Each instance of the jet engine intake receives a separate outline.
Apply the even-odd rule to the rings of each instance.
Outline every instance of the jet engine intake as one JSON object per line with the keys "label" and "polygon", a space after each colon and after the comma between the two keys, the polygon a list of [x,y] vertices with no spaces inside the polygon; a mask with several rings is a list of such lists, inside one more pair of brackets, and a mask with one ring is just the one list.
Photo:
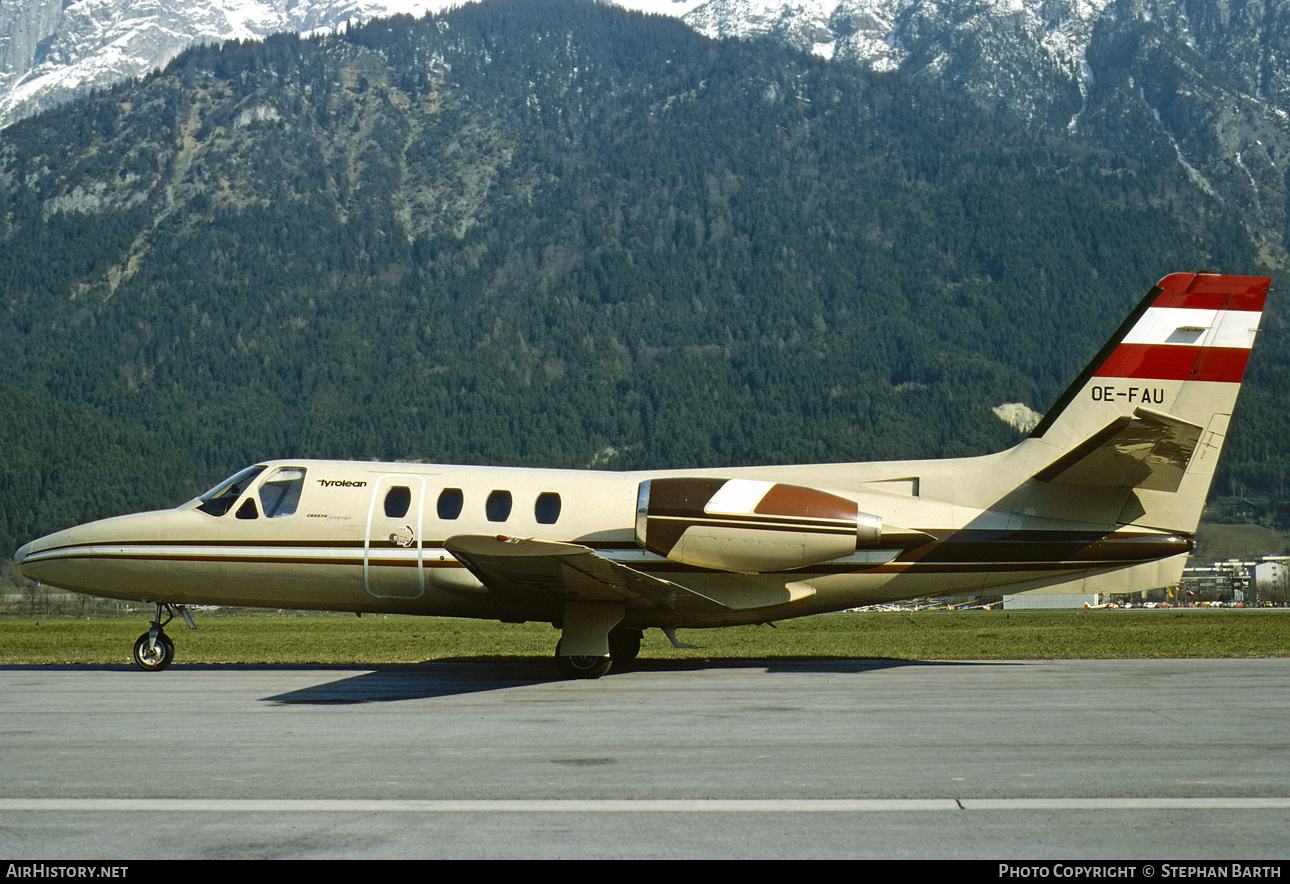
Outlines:
{"label": "jet engine intake", "polygon": [[802,486],[747,479],[671,477],[646,480],[639,485],[635,537],[641,547],[678,563],[724,571],[754,573],[790,570],[847,556],[862,547],[876,547],[882,540],[882,518],[859,511],[856,502],[829,492]]}

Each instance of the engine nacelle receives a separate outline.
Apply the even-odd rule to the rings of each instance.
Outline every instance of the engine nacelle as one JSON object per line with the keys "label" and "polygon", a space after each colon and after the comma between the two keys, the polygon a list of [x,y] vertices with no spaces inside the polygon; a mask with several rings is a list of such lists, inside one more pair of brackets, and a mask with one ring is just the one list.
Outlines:
{"label": "engine nacelle", "polygon": [[682,564],[733,572],[774,572],[794,569],[850,555],[861,547],[876,547],[882,540],[882,518],[859,511],[855,501],[818,489],[760,480],[682,477],[649,479],[639,485],[636,524],[636,542],[644,548]]}

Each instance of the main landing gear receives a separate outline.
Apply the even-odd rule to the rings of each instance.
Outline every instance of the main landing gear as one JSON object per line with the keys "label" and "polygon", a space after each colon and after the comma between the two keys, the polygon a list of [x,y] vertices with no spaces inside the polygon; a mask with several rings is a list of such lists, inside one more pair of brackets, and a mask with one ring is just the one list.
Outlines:
{"label": "main landing gear", "polygon": [[564,642],[563,638],[557,645],[555,654],[557,666],[562,675],[568,678],[598,678],[608,673],[612,666],[623,666],[635,660],[639,654],[642,638],[642,630],[615,628],[608,633],[609,655],[567,655],[562,653]]}
{"label": "main landing gear", "polygon": [[[134,662],[141,669],[148,671],[162,671],[173,661],[175,650],[174,642],[163,632],[164,628],[174,617],[173,611],[178,611],[190,629],[196,628],[189,614],[183,605],[172,606],[166,603],[157,603],[155,616],[149,629],[138,638],[134,646],[133,653]],[[167,615],[165,620],[161,620],[163,609]]]}

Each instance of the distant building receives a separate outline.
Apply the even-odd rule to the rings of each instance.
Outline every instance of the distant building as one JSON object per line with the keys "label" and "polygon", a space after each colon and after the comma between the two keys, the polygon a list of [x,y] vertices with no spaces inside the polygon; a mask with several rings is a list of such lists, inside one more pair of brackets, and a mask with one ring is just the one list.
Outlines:
{"label": "distant building", "polygon": [[1230,560],[1185,568],[1181,584],[1189,599],[1200,602],[1213,601],[1228,601],[1244,603],[1253,582],[1255,562]]}
{"label": "distant building", "polygon": [[[1233,560],[1189,567],[1185,570],[1179,587],[1163,587],[1158,591],[1138,594],[1138,601],[1164,601],[1174,604],[1201,604],[1209,602],[1250,606],[1269,604],[1286,605],[1290,600],[1290,556],[1265,556],[1253,561]],[[1058,586],[1049,589],[1002,596],[1004,610],[1076,608],[1093,607],[1121,598],[1114,594],[1094,594],[1062,592]]]}
{"label": "distant building", "polygon": [[1287,598],[1287,584],[1290,580],[1290,569],[1286,556],[1264,556],[1255,561],[1233,560],[1186,568],[1183,575],[1182,585],[1190,600],[1201,602],[1213,601],[1237,603],[1251,606],[1265,604],[1285,605]]}

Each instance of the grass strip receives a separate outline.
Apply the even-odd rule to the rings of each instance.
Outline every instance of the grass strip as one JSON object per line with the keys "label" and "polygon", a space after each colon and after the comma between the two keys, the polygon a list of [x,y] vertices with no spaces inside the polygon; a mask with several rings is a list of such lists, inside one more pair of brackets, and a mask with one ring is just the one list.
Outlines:
{"label": "grass strip", "polygon": [[[988,659],[1195,658],[1290,657],[1290,618],[1284,610],[1166,610],[1134,611],[1093,610],[1064,612],[938,611],[829,614],[761,626],[681,631],[680,639],[701,646],[696,650],[675,650],[659,630],[646,630],[641,659],[835,659],[971,660]],[[507,624],[450,618],[196,611],[197,630],[189,631],[178,618],[166,628],[177,645],[176,663],[210,663],[363,665],[453,659],[487,659],[552,656],[558,633],[548,624]],[[147,626],[147,617],[76,618],[45,615],[0,617],[0,665],[129,663],[134,640]]]}

